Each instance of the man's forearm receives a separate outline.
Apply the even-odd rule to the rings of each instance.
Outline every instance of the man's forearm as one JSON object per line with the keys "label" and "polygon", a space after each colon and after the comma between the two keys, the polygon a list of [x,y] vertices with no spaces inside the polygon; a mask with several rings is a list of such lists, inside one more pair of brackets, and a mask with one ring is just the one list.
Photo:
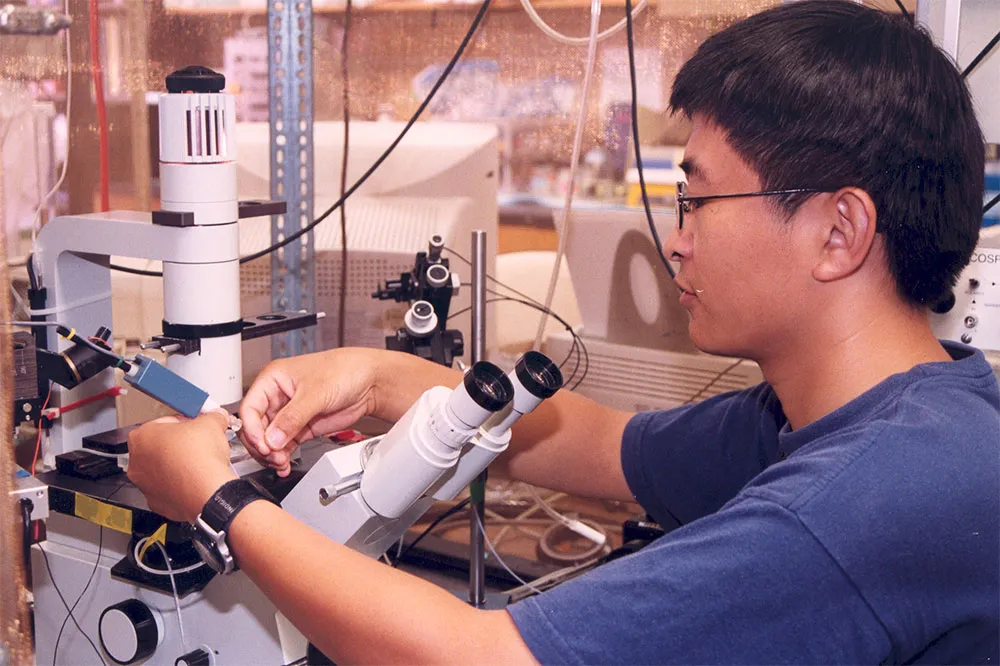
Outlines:
{"label": "man's forearm", "polygon": [[474,609],[447,592],[423,580],[387,566],[327,539],[273,504],[255,501],[238,514],[231,527],[229,539],[240,567],[313,644],[338,663],[532,663],[534,659],[506,611],[486,611]]}

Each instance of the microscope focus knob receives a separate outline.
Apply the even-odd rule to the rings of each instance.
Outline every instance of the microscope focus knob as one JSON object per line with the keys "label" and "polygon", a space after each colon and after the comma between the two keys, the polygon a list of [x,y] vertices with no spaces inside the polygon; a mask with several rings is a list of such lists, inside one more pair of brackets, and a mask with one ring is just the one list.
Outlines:
{"label": "microscope focus knob", "polygon": [[194,650],[179,657],[174,661],[174,666],[214,666],[214,654],[212,650],[206,646],[202,645]]}
{"label": "microscope focus knob", "polygon": [[99,639],[103,648],[117,664],[129,664],[151,656],[163,637],[162,619],[144,603],[136,599],[128,599],[106,608],[101,614],[99,620]]}
{"label": "microscope focus knob", "polygon": [[438,319],[430,303],[423,300],[415,301],[407,311],[404,316],[404,324],[406,329],[411,336],[418,338],[422,338],[431,334],[436,330],[438,323]]}

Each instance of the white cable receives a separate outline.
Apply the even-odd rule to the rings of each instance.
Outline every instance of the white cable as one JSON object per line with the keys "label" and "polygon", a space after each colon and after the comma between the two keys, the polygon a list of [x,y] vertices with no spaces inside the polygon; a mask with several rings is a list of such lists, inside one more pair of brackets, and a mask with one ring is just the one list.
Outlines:
{"label": "white cable", "polygon": [[541,594],[541,591],[531,584],[521,578],[514,572],[510,569],[496,551],[487,535],[482,522],[477,512],[473,511],[471,512],[475,517],[477,526],[483,537],[486,545],[498,563],[516,580],[524,586],[532,590],[537,594]]}
{"label": "white cable", "polygon": [[[596,541],[587,537],[593,543],[588,549],[576,554],[564,553],[558,551],[549,541],[556,534],[556,530],[562,527],[577,532],[567,525],[557,522],[549,527],[539,540],[538,545],[542,553],[551,560],[562,563],[570,563],[580,561],[586,561],[598,556],[607,549],[606,542],[606,534],[602,534],[604,540]],[[588,525],[588,528],[598,533],[603,533],[602,527],[593,528]]]}
{"label": "white cable", "polygon": [[593,528],[579,520],[570,518],[559,513],[544,500],[540,496],[535,488],[529,485],[528,489],[540,507],[551,517],[572,531],[590,540],[599,546],[604,546],[607,541],[607,535],[601,531]]}
{"label": "white cable", "polygon": [[[40,228],[41,211],[51,197],[59,190],[66,178],[70,143],[69,139],[71,114],[72,88],[72,65],[70,41],[70,28],[64,30],[65,36],[66,58],[66,120],[67,132],[66,153],[58,180],[48,192],[40,200],[33,219],[31,230],[32,245],[34,245],[37,233]],[[69,0],[64,1],[64,13],[70,17]]]}
{"label": "white cable", "polygon": [[170,579],[180,633],[182,648],[186,651],[188,648],[183,624],[179,597],[171,564],[165,548],[160,542],[156,542],[156,545],[160,550],[166,564]]}
{"label": "white cable", "polygon": [[[569,178],[565,203],[561,220],[556,220],[556,224],[559,240],[554,264],[544,305],[546,312],[551,309],[562,260],[564,256],[577,170],[579,162],[587,111],[587,105],[596,57],[599,24],[601,9],[601,0],[591,0],[591,24],[587,58],[581,95],[579,102],[580,107],[573,144]],[[538,351],[541,347],[542,340],[548,319],[548,315],[544,310],[540,316],[538,328],[532,349]]]}
{"label": "white cable", "polygon": [[112,298],[112,291],[95,294],[67,304],[41,309],[34,309],[30,310],[31,316],[47,316],[53,314],[57,314],[105,300]]}
{"label": "white cable", "polygon": [[[562,43],[572,45],[584,45],[589,43],[590,37],[570,37],[560,33],[550,26],[541,18],[528,0],[521,0],[522,5],[530,18],[545,34]],[[627,19],[623,19],[613,26],[597,35],[597,40],[602,41],[619,32],[627,25]],[[647,5],[647,0],[641,0],[632,10],[633,21]]]}
{"label": "white cable", "polygon": [[157,569],[150,567],[141,561],[138,553],[148,540],[147,536],[136,543],[133,553],[135,562],[140,569],[152,575],[161,576],[171,576],[196,570],[205,566],[205,562],[200,562],[178,569],[171,569],[168,562],[168,569]]}

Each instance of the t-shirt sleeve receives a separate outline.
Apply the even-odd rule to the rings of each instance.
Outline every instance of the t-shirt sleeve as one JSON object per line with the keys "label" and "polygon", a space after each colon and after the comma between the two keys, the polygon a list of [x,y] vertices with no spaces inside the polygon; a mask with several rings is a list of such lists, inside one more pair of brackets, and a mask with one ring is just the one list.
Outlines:
{"label": "t-shirt sleeve", "polygon": [[672,532],[636,554],[615,561],[542,594],[512,605],[507,609],[534,656],[543,664],[672,663],[878,663],[889,654],[890,644],[881,625],[843,572],[795,515],[772,501],[742,500],[720,512]]}
{"label": "t-shirt sleeve", "polygon": [[621,457],[623,470],[631,491],[640,505],[665,527],[685,524],[716,511],[735,496],[749,481],[778,458],[778,433],[784,421],[779,402],[768,385],[762,384],[747,390],[722,394],[699,403],[665,411],[639,413],[628,422],[623,435]]}

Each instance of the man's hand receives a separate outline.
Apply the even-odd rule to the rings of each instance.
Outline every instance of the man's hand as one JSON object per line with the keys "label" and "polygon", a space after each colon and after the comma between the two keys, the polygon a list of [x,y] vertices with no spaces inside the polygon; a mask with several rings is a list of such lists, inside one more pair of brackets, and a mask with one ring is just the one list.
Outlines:
{"label": "man's hand", "polygon": [[214,412],[189,420],[172,417],[164,417],[145,424],[130,433],[128,438],[129,458],[128,478],[145,494],[150,510],[173,520],[194,521],[211,495],[224,483],[237,477],[229,464],[229,446],[225,433],[229,418],[220,412]]}
{"label": "man's hand", "polygon": [[240,413],[243,425],[240,435],[250,453],[275,469],[281,477],[290,473],[290,458],[296,447],[304,441],[345,429],[374,410],[374,368],[377,357],[373,350],[344,348],[324,352],[277,360],[268,364],[254,382],[242,402]]}

